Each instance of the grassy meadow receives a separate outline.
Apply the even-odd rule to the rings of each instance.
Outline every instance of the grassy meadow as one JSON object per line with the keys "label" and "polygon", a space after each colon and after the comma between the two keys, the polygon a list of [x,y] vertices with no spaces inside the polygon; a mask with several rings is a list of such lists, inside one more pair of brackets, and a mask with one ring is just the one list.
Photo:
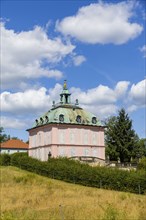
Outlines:
{"label": "grassy meadow", "polygon": [[62,181],[55,180],[44,177],[13,167],[1,167],[1,196],[0,200],[1,204],[1,220],[71,220],[146,220],[146,195],[138,195],[129,193],[112,191],[108,190],[99,189],[72,184],[66,183]]}

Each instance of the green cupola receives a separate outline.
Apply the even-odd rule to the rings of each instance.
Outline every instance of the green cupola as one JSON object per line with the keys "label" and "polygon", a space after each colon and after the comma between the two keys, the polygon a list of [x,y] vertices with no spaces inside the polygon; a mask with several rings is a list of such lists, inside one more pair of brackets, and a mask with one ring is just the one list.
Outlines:
{"label": "green cupola", "polygon": [[71,93],[69,93],[69,91],[67,87],[67,82],[65,79],[63,86],[62,92],[60,94],[60,101],[59,103],[55,103],[55,101],[53,101],[53,104],[51,109],[47,111],[47,112],[37,119],[36,119],[34,124],[33,127],[36,127],[54,123],[60,124],[72,124],[88,126],[102,126],[101,122],[99,121],[95,115],[81,108],[79,105],[78,99],[75,100],[75,103],[71,103]]}
{"label": "green cupola", "polygon": [[71,104],[70,95],[71,95],[68,90],[67,85],[66,79],[65,81],[64,79],[63,89],[60,95],[60,103],[63,104]]}

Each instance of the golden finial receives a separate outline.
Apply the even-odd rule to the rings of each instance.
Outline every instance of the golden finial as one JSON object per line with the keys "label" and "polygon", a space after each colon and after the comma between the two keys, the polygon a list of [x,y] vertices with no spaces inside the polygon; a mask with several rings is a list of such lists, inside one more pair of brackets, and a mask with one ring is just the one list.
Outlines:
{"label": "golden finial", "polygon": [[64,82],[63,89],[67,89],[67,84],[65,79]]}

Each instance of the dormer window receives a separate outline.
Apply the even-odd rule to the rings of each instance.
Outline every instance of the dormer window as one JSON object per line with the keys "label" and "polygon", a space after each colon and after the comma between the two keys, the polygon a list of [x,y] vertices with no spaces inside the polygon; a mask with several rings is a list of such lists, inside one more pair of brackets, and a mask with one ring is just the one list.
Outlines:
{"label": "dormer window", "polygon": [[42,117],[41,116],[40,120],[43,125],[43,123],[44,121]]}
{"label": "dormer window", "polygon": [[47,122],[49,122],[49,120],[48,116],[45,116],[46,123]]}
{"label": "dormer window", "polygon": [[64,115],[62,114],[59,115],[59,120],[60,122],[64,122]]}
{"label": "dormer window", "polygon": [[38,125],[38,120],[36,118],[35,123],[36,121],[36,125]]}
{"label": "dormer window", "polygon": [[97,121],[96,117],[92,117],[92,123],[95,124],[97,123]]}
{"label": "dormer window", "polygon": [[81,123],[81,116],[79,114],[76,118],[76,121],[79,123]]}

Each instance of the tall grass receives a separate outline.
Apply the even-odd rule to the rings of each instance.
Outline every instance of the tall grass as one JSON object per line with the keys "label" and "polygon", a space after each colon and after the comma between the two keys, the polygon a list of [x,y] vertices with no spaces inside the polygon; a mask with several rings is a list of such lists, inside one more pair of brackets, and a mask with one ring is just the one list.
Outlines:
{"label": "tall grass", "polygon": [[[23,153],[16,153],[11,155],[10,160],[10,164],[19,168],[47,177],[72,183],[80,184],[86,186],[101,188],[134,193],[145,194],[146,192],[146,174],[145,170],[135,171],[134,170],[128,171],[103,167],[95,166],[97,167],[92,167],[87,164],[83,164],[78,161],[70,160],[66,158],[51,158],[46,162],[42,161],[29,157]],[[2,163],[2,165],[6,165]]]}
{"label": "tall grass", "polygon": [[12,167],[1,167],[1,219],[4,220],[74,220],[146,220],[146,196],[132,194],[130,193],[118,192],[107,190],[98,189],[89,187],[80,186],[75,184],[71,184],[47,178]]}

